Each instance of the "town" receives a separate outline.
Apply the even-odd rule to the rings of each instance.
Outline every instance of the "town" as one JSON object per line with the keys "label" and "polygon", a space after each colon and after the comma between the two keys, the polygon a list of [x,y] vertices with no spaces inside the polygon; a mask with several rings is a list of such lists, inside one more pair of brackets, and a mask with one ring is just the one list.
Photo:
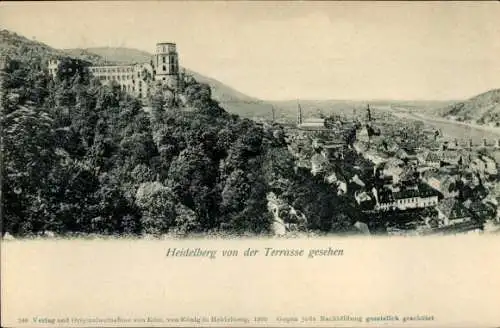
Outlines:
{"label": "town", "polygon": [[[469,122],[445,122],[464,133],[457,133],[423,118],[424,113],[396,102],[394,106],[367,102],[350,105],[346,102],[339,108],[313,108],[310,102],[297,100],[290,112],[271,102],[256,102],[261,109],[272,107],[272,119],[261,113],[250,118],[238,115],[228,103],[215,98],[219,84],[198,81],[201,75],[180,66],[177,44],[173,42],[156,42],[154,54],[146,53],[140,60],[116,61],[101,56],[71,57],[4,31],[5,44],[12,44],[11,51],[1,55],[2,83],[7,86],[5,97],[10,124],[18,128],[16,114],[27,120],[18,133],[24,138],[9,134],[7,148],[11,172],[7,206],[9,234],[37,234],[41,235],[126,232],[130,234],[253,233],[279,236],[339,234],[392,235],[421,235],[489,232],[499,230],[500,174],[500,139],[497,133],[473,133]],[[55,206],[69,190],[63,174],[45,174],[58,189],[45,190],[46,183],[37,183],[32,194],[24,195],[17,172],[26,168],[16,150],[43,139],[26,137],[32,129],[33,121],[48,129],[55,165],[40,170],[74,170],[75,180],[84,170],[94,184],[83,190],[73,205],[74,215],[69,216],[65,207]],[[42,224],[33,225],[39,215],[29,207],[32,198],[45,203],[39,210],[50,209],[52,219]],[[113,176],[115,195],[104,201],[108,195],[104,171]],[[494,89],[478,97],[483,102],[490,103],[496,94]],[[99,212],[79,199],[90,199],[101,206]],[[80,164],[78,171],[69,164],[68,157]],[[23,223],[26,212],[32,218]],[[222,94],[228,96],[227,87]]]}
{"label": "town", "polygon": [[[392,108],[382,109],[368,105],[362,110],[353,109],[352,115],[333,113],[305,118],[301,105],[298,101],[296,124],[276,123],[274,119],[277,110],[273,107],[273,121],[269,123],[285,128],[289,151],[296,156],[297,166],[310,170],[314,177],[323,179],[348,201],[351,216],[356,219],[356,227],[363,233],[413,235],[482,232],[490,223],[499,221],[499,208],[497,199],[500,195],[498,166],[500,162],[500,138],[493,140],[483,139],[479,144],[471,139],[449,138],[437,129],[427,126],[423,122],[406,120],[394,115]],[[168,92],[179,102],[186,103],[183,91],[194,79],[180,68],[176,44],[171,42],[158,42],[150,61],[125,65],[91,65],[85,69],[104,85],[117,85],[122,91],[140,99],[146,111],[152,105],[148,101],[156,86],[161,86],[163,93]],[[54,78],[63,70],[71,71],[76,62],[63,65],[58,57],[48,60],[48,72]],[[281,222],[276,233],[281,234],[298,228],[299,224]]]}
{"label": "town", "polygon": [[500,162],[500,140],[484,140],[477,145],[470,139],[462,140],[446,138],[439,130],[427,127],[421,122],[403,121],[387,111],[378,111],[369,105],[359,116],[354,109],[352,117],[334,115],[303,119],[302,107],[297,103],[297,124],[287,126],[287,138],[300,165],[311,170],[312,174],[323,179],[334,187],[350,201],[353,209],[359,219],[356,225],[362,233],[386,233],[390,235],[418,235],[480,232],[499,220],[498,198],[500,194],[498,166]]}

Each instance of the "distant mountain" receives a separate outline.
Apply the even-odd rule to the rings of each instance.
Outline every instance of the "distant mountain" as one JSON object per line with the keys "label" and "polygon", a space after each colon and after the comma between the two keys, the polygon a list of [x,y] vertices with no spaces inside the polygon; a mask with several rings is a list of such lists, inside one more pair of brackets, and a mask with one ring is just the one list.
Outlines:
{"label": "distant mountain", "polygon": [[[128,64],[142,62],[150,62],[153,55],[147,52],[136,49],[103,47],[84,49],[80,48],[76,49],[56,49],[36,40],[32,40],[7,30],[0,30],[0,55],[6,55],[10,57],[22,57],[29,53],[35,54],[44,58],[67,56],[88,61],[96,65],[113,64]],[[270,105],[258,99],[246,95],[216,80],[193,71],[186,68],[186,72],[191,75],[199,82],[208,84],[211,88],[213,97],[229,112],[249,118],[271,118],[272,114]]]}
{"label": "distant mountain", "polygon": [[136,49],[128,48],[99,47],[95,47],[93,48],[86,48],[64,49],[63,51],[74,56],[78,56],[92,54],[97,55],[102,58],[108,62],[116,64],[129,64],[136,63],[149,62],[153,55],[147,52]]}
{"label": "distant mountain", "polygon": [[[388,107],[398,106],[424,113],[465,121],[474,121],[481,124],[494,124],[500,121],[500,89],[489,91],[463,102],[411,101],[399,101],[395,100],[379,101],[320,100],[300,100],[304,116],[315,116],[319,114],[342,113],[348,115],[352,114],[354,110],[362,110],[369,103],[374,106]],[[153,55],[145,51],[131,48],[120,48],[103,47],[83,49],[56,49],[35,40],[31,40],[8,30],[0,30],[0,55],[21,56],[27,53],[35,53],[42,57],[65,56],[86,60],[94,64],[127,64],[141,62],[149,62]],[[200,82],[210,85],[213,97],[228,111],[248,118],[267,119],[272,119],[272,108],[274,107],[276,120],[283,122],[295,122],[297,110],[297,101],[263,101],[244,94],[215,79],[203,75],[186,68],[186,72]]]}
{"label": "distant mountain", "polygon": [[[241,115],[245,117],[263,117],[261,116],[271,117],[272,113],[270,106],[261,100],[248,96],[214,79],[185,68],[187,73],[192,75],[199,82],[208,84],[211,87],[213,98],[221,103],[221,105],[230,112]],[[95,47],[97,48],[77,49],[64,49],[65,52],[78,57],[85,55],[94,54],[107,61],[118,64],[128,64],[146,62],[150,62],[153,57],[153,54],[138,49],[118,47],[117,48],[109,47]]]}
{"label": "distant mountain", "polygon": [[440,110],[438,114],[444,117],[460,121],[469,122],[486,125],[500,126],[500,89],[493,89],[464,101],[455,103]]}

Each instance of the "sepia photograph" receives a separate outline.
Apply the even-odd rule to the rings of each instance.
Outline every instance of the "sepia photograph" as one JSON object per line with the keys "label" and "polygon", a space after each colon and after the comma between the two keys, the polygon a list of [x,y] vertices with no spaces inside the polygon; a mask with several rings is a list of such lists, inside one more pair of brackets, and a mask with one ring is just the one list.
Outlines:
{"label": "sepia photograph", "polygon": [[[455,325],[487,322],[500,324],[492,309],[500,300],[491,292],[500,286],[497,242],[500,235],[500,2],[340,1],[139,1],[15,2],[0,3],[0,210],[2,245],[2,326],[197,326],[304,326]],[[412,277],[420,298],[412,306],[425,311],[403,315],[400,309],[389,316],[371,300],[357,313],[329,314],[299,307],[300,294],[320,303],[328,291],[319,288],[317,300],[302,287],[289,291],[298,301],[285,312],[286,291],[296,284],[278,287],[280,297],[260,276],[261,270],[290,278],[288,270],[293,267],[302,283],[314,278],[333,288],[374,291],[394,283],[390,305],[399,309],[413,283],[403,277]],[[443,292],[437,299],[475,305],[483,292],[482,317],[467,321],[446,306],[439,322],[431,309],[420,305],[438,283]],[[167,295],[183,293],[173,278],[188,277],[203,272],[185,296],[195,295],[196,301],[181,303]],[[482,270],[481,281],[469,298],[445,298],[452,281],[467,281],[451,294],[465,296],[472,288],[469,270]],[[101,290],[103,299],[138,310],[134,317],[93,297],[90,290]],[[216,294],[229,311],[203,314],[201,309],[213,308]],[[450,281],[423,269],[437,271],[462,268]],[[367,283],[360,261],[384,282]],[[347,300],[335,295],[336,301],[351,309],[357,302],[350,293]],[[418,266],[408,258],[419,258],[424,248],[430,264]],[[226,286],[251,277],[259,287]],[[397,263],[418,267],[414,273],[395,267]],[[395,263],[366,253],[385,254],[388,250]],[[200,287],[205,278],[220,287]],[[349,280],[332,282],[329,274]],[[133,307],[131,302],[142,300],[142,306]],[[309,267],[299,267],[299,259]],[[20,304],[30,298],[25,309]]]}

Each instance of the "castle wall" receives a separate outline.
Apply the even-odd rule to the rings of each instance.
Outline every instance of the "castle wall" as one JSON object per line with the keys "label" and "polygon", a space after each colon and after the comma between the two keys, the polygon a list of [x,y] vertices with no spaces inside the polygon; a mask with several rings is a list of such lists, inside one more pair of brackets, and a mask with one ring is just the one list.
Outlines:
{"label": "castle wall", "polygon": [[[149,95],[150,87],[154,81],[160,81],[171,88],[176,89],[181,88],[181,78],[179,72],[178,54],[174,43],[158,43],[156,46],[156,51],[154,59],[151,63],[141,63],[130,65],[121,65],[89,66],[88,71],[104,85],[108,85],[114,82],[118,84],[123,91],[140,98],[145,98]],[[56,77],[60,61],[56,59],[51,59],[48,63],[48,69],[51,76]]]}
{"label": "castle wall", "polygon": [[133,65],[129,65],[127,66],[95,66],[89,67],[89,72],[95,77],[100,80],[102,84],[107,85],[111,84],[113,81],[117,83],[123,91],[128,92],[132,94],[136,94],[138,90],[136,84],[136,80],[134,76],[135,70]]}

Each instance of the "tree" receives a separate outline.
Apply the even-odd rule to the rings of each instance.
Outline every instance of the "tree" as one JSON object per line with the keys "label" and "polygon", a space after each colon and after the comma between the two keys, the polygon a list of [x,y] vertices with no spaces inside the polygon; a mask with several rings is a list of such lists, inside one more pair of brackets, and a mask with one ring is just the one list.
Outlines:
{"label": "tree", "polygon": [[169,228],[173,226],[176,218],[176,213],[175,208],[178,202],[176,197],[170,188],[167,187],[158,182],[140,184],[136,194],[136,203],[142,212],[141,224],[143,228],[143,232],[156,235],[168,232]]}

